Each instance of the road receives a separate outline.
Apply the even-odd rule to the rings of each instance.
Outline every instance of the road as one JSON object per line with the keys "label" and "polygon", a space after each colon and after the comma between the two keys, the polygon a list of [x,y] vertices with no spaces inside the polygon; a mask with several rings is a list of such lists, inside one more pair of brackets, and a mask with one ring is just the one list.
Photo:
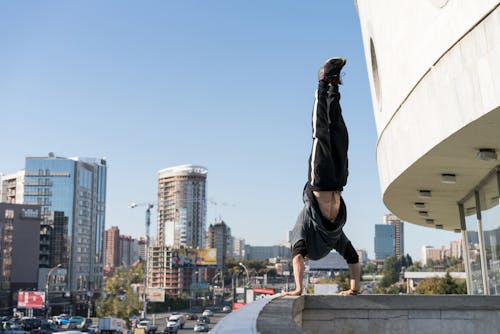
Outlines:
{"label": "road", "polygon": [[[194,327],[196,323],[196,320],[186,320],[186,322],[184,326],[184,329],[179,329],[178,334],[190,333],[194,333]],[[210,330],[214,327],[216,323],[226,316],[229,313],[215,312],[214,311],[214,316],[210,317],[211,322],[209,325],[209,330]],[[166,319],[159,319],[156,321],[156,325],[158,329],[158,334],[162,334],[163,330],[166,325]],[[196,313],[197,316],[200,317],[202,313]]]}

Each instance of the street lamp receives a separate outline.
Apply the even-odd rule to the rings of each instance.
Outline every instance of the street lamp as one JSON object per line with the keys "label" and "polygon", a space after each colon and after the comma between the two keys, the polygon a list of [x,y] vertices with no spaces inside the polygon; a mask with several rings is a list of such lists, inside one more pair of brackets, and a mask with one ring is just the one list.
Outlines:
{"label": "street lamp", "polygon": [[243,267],[246,273],[247,282],[246,285],[248,287],[250,286],[249,273],[247,267],[241,262],[239,262],[239,265]]}
{"label": "street lamp", "polygon": [[146,319],[147,313],[147,287],[148,265],[148,256],[150,240],[150,233],[149,235],[150,227],[150,214],[151,216],[150,210],[155,206],[151,203],[143,203],[139,204],[135,203],[132,203],[128,206],[131,208],[135,208],[139,206],[146,206],[147,208],[145,214],[146,239],[144,269],[144,283],[143,306],[143,318]]}
{"label": "street lamp", "polygon": [[59,264],[58,265],[52,268],[48,271],[46,279],[45,292],[45,305],[46,315],[46,319],[48,319],[48,312],[50,304],[49,301],[49,278],[51,274],[62,266],[63,265]]}
{"label": "street lamp", "polygon": [[[221,275],[222,271],[218,272],[212,279],[212,285],[213,299],[213,303],[214,307],[216,305],[216,301],[215,286],[215,279],[219,276],[223,277]],[[224,293],[223,291],[223,295],[224,297]]]}

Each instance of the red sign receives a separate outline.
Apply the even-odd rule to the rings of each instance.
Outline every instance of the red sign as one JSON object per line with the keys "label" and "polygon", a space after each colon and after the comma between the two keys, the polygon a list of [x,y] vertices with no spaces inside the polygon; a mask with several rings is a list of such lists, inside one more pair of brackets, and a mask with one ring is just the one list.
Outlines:
{"label": "red sign", "polygon": [[264,294],[269,295],[273,295],[275,294],[275,290],[274,289],[258,288],[254,288],[252,289],[254,293]]}
{"label": "red sign", "polygon": [[45,300],[45,292],[29,291],[19,291],[18,296],[18,301],[17,308],[38,309],[39,309],[43,308]]}
{"label": "red sign", "polygon": [[236,310],[246,305],[246,303],[242,303],[234,302],[233,305],[233,310]]}

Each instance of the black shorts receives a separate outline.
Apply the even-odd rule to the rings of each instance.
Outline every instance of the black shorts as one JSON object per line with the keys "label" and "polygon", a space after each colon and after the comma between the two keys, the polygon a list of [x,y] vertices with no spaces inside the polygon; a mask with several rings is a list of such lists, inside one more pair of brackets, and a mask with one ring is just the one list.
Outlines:
{"label": "black shorts", "polygon": [[[359,257],[356,251],[349,240],[343,249],[334,249],[345,259],[348,264],[354,264],[359,262]],[[297,255],[301,254],[304,258],[307,256],[307,249],[306,244],[304,240],[300,240],[294,244],[292,248],[292,259]]]}

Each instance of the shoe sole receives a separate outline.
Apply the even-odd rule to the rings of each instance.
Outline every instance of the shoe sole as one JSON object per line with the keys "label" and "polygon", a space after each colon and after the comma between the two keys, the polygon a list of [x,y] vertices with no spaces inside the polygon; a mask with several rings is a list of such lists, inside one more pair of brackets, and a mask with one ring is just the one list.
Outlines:
{"label": "shoe sole", "polygon": [[[325,68],[326,65],[331,62],[339,61],[342,63],[340,64],[334,64],[341,67],[341,70],[348,60],[345,58],[338,57],[334,57],[325,61],[325,62],[321,68],[320,69],[320,70]],[[338,84],[342,85],[340,84],[344,83],[342,82],[341,73],[339,72]]]}

